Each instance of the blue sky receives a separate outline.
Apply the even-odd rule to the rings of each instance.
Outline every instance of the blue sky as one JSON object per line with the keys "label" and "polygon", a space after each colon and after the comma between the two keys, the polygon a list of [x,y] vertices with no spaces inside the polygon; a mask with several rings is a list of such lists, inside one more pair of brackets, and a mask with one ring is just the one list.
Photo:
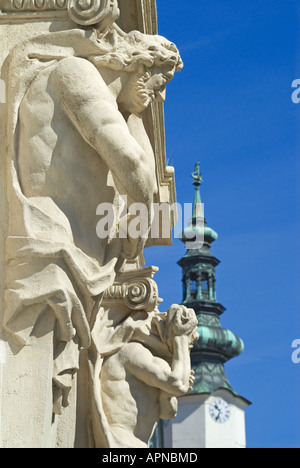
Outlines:
{"label": "blue sky", "polygon": [[[190,176],[196,161],[200,160],[204,181],[201,192],[208,224],[218,232],[219,238],[211,250],[223,262],[217,269],[217,298],[227,309],[221,319],[222,326],[230,329],[245,341],[245,353],[226,365],[227,375],[235,390],[254,403],[246,412],[247,443],[250,448],[300,447],[300,365],[292,364],[292,341],[300,338],[299,289],[299,190],[300,162],[299,149],[300,104],[294,104],[291,99],[293,80],[300,78],[300,5],[298,0],[199,0],[185,1],[157,0],[159,33],[176,43],[181,52],[185,66],[168,87],[165,109],[167,156],[176,171],[177,198],[180,203],[193,202],[193,188]],[[181,302],[181,268],[175,264],[185,253],[184,245],[175,238],[173,247],[149,248],[146,253],[147,264],[159,265],[160,271],[156,277],[164,303],[160,310],[167,309],[172,303]]]}

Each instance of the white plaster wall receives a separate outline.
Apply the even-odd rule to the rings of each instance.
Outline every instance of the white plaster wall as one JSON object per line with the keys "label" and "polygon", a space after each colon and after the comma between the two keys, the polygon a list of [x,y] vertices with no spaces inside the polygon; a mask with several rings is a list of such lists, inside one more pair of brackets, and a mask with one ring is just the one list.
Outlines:
{"label": "white plaster wall", "polygon": [[[205,448],[246,448],[245,418],[244,406],[239,398],[235,397],[228,392],[224,391],[219,391],[207,399],[204,404],[205,408],[205,433],[206,435]],[[211,402],[217,397],[222,397],[229,405],[231,413],[230,419],[226,423],[222,424],[216,423],[211,417],[209,413],[209,409]]]}
{"label": "white plaster wall", "polygon": [[[245,409],[248,405],[245,400],[234,396],[229,392],[225,390],[221,390],[212,395],[192,395],[179,398],[179,405],[178,414],[175,420],[164,423],[165,448],[246,448]],[[230,420],[223,424],[216,423],[211,417],[209,413],[209,407],[214,398],[222,397],[230,405],[231,415]]]}
{"label": "white plaster wall", "polygon": [[205,408],[202,402],[201,396],[195,395],[196,396],[183,397],[178,399],[178,413],[175,420],[166,422],[164,426],[165,448],[203,448],[205,445],[205,432],[203,429],[203,424],[205,417]]}

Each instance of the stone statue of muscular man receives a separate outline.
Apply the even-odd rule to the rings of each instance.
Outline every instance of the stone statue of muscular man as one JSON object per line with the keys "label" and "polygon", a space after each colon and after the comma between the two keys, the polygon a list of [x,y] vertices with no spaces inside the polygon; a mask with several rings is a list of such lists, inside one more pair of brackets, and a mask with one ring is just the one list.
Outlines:
{"label": "stone statue of muscular man", "polygon": [[[6,286],[3,325],[6,340],[13,344],[13,356],[10,363],[11,374],[18,375],[19,369],[26,369],[22,400],[11,397],[9,405],[16,413],[24,410],[23,419],[34,420],[41,440],[55,440],[55,432],[62,434],[57,421],[67,407],[66,421],[75,427],[77,410],[76,375],[82,366],[82,350],[98,348],[93,340],[103,342],[103,335],[93,333],[94,326],[99,326],[103,295],[113,284],[125,261],[135,259],[143,250],[148,235],[133,238],[129,236],[99,237],[97,230],[97,207],[102,204],[118,205],[121,196],[126,196],[129,203],[142,203],[149,214],[157,190],[156,165],[153,150],[143,122],[143,113],[152,101],[164,101],[166,85],[183,66],[176,46],[163,37],[143,34],[137,31],[126,34],[114,23],[96,24],[101,15],[87,25],[79,20],[78,24],[86,27],[47,33],[22,42],[11,51],[1,72],[8,85],[5,136],[6,189],[8,213],[5,268]],[[157,317],[158,311],[145,311],[143,321],[151,328],[156,319],[165,330],[163,344],[156,340],[163,352],[159,354],[148,337],[139,341],[137,329],[133,340],[125,340],[118,350],[104,356],[98,353],[92,371],[97,377],[91,380],[102,396],[98,410],[93,412],[95,446],[146,446],[159,417],[174,414],[174,397],[186,393],[194,381],[190,370],[189,349],[195,339],[195,317],[181,307],[170,310],[167,318]],[[96,418],[101,427],[101,410],[114,440],[99,443]],[[126,212],[117,218],[117,231],[130,221]],[[95,3],[108,11],[117,1]],[[37,405],[27,404],[24,396],[32,395]],[[126,401],[127,409],[121,412],[120,393]],[[72,16],[73,0],[67,0],[67,4]]]}
{"label": "stone statue of muscular man", "polygon": [[94,411],[92,415],[92,423],[95,447],[134,448],[146,448],[160,418],[161,419],[174,419],[177,413],[177,397],[185,395],[192,390],[194,382],[194,374],[191,369],[190,350],[199,337],[197,328],[198,322],[194,311],[183,306],[173,305],[166,314],[152,312],[142,320],[143,313],[132,313],[118,325],[107,322],[107,335],[99,332],[106,324],[98,322],[93,333],[98,353],[98,362],[95,367],[94,390],[96,389]]}
{"label": "stone statue of muscular man", "polygon": [[[104,203],[116,204],[120,196],[127,195],[129,203],[142,202],[149,211],[157,189],[154,153],[142,121],[142,113],[152,101],[164,99],[166,85],[183,65],[175,45],[160,36],[149,36],[136,31],[125,35],[116,26],[101,39],[97,30],[85,31],[78,29],[50,34],[34,38],[15,48],[11,54],[8,73],[15,86],[8,91],[12,110],[8,128],[11,176],[12,183],[8,187],[10,207],[9,235],[7,241],[7,257],[14,265],[7,272],[5,328],[22,345],[27,344],[41,315],[46,318],[45,307],[57,320],[58,331],[55,335],[56,363],[54,370],[54,384],[64,390],[66,385],[61,376],[72,376],[78,367],[78,348],[88,346],[90,342],[91,317],[96,315],[104,291],[113,284],[116,274],[125,260],[137,257],[144,247],[146,238],[99,238],[96,231],[98,205]],[[34,313],[24,313],[25,308],[34,307]],[[64,359],[64,350],[69,359]]]}

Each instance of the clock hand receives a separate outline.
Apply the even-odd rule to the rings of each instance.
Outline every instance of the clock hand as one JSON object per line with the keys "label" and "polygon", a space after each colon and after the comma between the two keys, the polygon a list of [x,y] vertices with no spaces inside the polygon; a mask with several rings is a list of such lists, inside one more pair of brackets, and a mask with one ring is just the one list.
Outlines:
{"label": "clock hand", "polygon": [[221,409],[217,406],[219,405],[215,405],[215,408],[218,412],[219,413],[217,417],[216,416],[216,421],[218,421],[221,415]]}

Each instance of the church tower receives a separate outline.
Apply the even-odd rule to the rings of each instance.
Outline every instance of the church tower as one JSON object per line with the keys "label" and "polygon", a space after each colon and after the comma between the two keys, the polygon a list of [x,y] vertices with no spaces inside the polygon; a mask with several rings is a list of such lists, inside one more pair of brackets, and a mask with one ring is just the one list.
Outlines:
{"label": "church tower", "polygon": [[227,379],[224,367],[225,363],[243,352],[244,346],[243,341],[230,331],[223,328],[220,323],[220,316],[227,310],[217,301],[216,286],[216,274],[215,269],[220,262],[211,252],[211,244],[218,239],[217,233],[208,226],[201,201],[200,190],[202,179],[200,172],[200,163],[197,163],[193,175],[195,191],[192,218],[182,234],[182,240],[186,247],[186,254],[178,263],[182,269],[183,295],[183,305],[194,309],[199,323],[198,330],[200,338],[193,348],[191,356],[193,369],[195,373],[195,383],[193,393],[179,399],[178,417],[174,420],[164,424],[164,447],[181,448],[242,448],[246,446],[245,423],[245,409],[251,402],[238,395]]}

